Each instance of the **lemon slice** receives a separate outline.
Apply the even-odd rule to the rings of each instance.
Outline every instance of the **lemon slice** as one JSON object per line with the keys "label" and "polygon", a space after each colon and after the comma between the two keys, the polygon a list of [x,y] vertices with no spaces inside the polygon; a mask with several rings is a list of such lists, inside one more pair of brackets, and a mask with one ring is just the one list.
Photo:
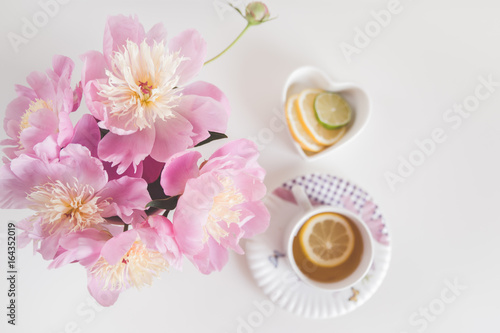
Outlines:
{"label": "lemon slice", "polygon": [[319,93],[315,98],[314,103],[314,109],[318,120],[321,125],[328,129],[336,129],[347,125],[351,119],[351,108],[345,99],[337,93],[328,92]]}
{"label": "lemon slice", "polygon": [[306,131],[314,141],[318,144],[326,146],[332,145],[341,139],[345,132],[347,127],[342,127],[338,129],[327,129],[318,121],[314,107],[314,102],[317,95],[324,91],[317,89],[304,89],[299,95],[296,101],[298,111],[299,119]]}
{"label": "lemon slice", "polygon": [[335,267],[345,262],[351,254],[354,248],[354,233],[348,221],[344,216],[334,213],[321,213],[310,218],[302,227],[299,233],[299,241],[305,256],[309,260],[314,264],[321,267]]}
{"label": "lemon slice", "polygon": [[299,119],[295,101],[296,101],[299,95],[293,95],[288,98],[285,108],[287,122],[291,133],[295,141],[298,142],[301,148],[309,152],[317,152],[321,150],[324,146],[318,144],[312,139],[304,128]]}

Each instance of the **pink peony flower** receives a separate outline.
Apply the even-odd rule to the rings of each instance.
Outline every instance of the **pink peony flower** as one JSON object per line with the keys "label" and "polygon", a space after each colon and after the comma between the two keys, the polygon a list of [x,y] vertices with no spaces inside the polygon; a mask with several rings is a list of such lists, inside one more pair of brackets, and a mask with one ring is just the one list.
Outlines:
{"label": "pink peony flower", "polygon": [[135,167],[149,155],[157,161],[164,162],[172,155],[193,146],[209,137],[209,131],[225,132],[229,113],[229,105],[226,97],[217,87],[205,82],[188,83],[200,70],[203,65],[206,53],[206,44],[196,30],[186,30],[166,43],[166,32],[162,24],[156,24],[147,34],[137,17],[127,17],[120,15],[109,17],[105,28],[103,53],[91,51],[82,56],[84,63],[82,78],[84,92],[87,104],[93,116],[99,120],[99,126],[110,131],[99,144],[98,153],[100,158],[118,166],[117,172],[121,174],[131,165]]}
{"label": "pink peony flower", "polygon": [[266,230],[270,217],[268,212],[261,200],[266,193],[266,188],[263,182],[265,171],[257,164],[258,151],[254,143],[244,138],[227,144],[219,149],[205,162],[199,168],[197,163],[202,154],[195,151],[188,151],[176,154],[167,161],[161,176],[161,184],[166,195],[172,196],[181,194],[173,218],[175,236],[181,249],[202,273],[207,274],[215,270],[221,270],[228,260],[228,248],[240,254],[244,253],[239,244],[240,238],[249,238]]}
{"label": "pink peony flower", "polygon": [[[151,285],[153,278],[158,276],[170,266],[180,268],[182,257],[181,252],[173,236],[172,223],[166,218],[162,216],[150,216],[148,219],[131,230],[122,233],[108,240],[104,243],[94,241],[94,250],[86,250],[95,260],[89,260],[87,264],[88,288],[92,296],[103,306],[110,306],[116,301],[120,293],[131,287],[141,288],[146,285]],[[76,247],[75,244],[86,243],[79,240],[78,242],[72,241],[67,242],[70,248],[75,248],[71,256],[78,259],[82,251],[81,246]],[[100,250],[100,256],[97,258],[93,255]]]}
{"label": "pink peony flower", "polygon": [[61,150],[49,137],[45,141],[34,147],[35,156],[23,155],[16,158],[8,165],[4,165],[0,170],[0,208],[29,208],[35,211],[34,215],[20,222],[18,226],[25,231],[20,237],[20,245],[26,245],[30,240],[34,240],[34,247],[47,260],[53,259],[59,251],[61,237],[73,232],[83,231],[90,228],[112,232],[112,226],[104,219],[118,215],[125,223],[133,223],[150,199],[147,189],[147,184],[143,179],[124,177],[110,181],[100,160],[92,157],[88,149],[78,144],[69,144]]}
{"label": "pink peony flower", "polygon": [[74,65],[72,60],[64,56],[53,56],[53,69],[47,70],[46,74],[39,72],[33,72],[26,78],[30,88],[19,85],[16,85],[17,98],[12,101],[7,107],[4,122],[4,129],[10,138],[2,141],[0,144],[8,146],[4,151],[8,158],[12,159],[22,154],[32,154],[34,146],[44,140],[49,136],[53,136],[60,146],[66,145],[72,137],[73,129],[69,114],[78,108],[82,97],[82,89],[80,84],[73,92],[71,88],[71,77]]}

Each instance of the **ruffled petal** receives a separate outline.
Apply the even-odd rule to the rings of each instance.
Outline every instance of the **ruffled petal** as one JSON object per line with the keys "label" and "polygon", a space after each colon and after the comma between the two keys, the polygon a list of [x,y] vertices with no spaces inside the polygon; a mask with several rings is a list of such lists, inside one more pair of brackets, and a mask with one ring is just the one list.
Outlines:
{"label": "ruffled petal", "polygon": [[182,251],[189,255],[196,255],[203,247],[204,232],[203,227],[206,223],[208,219],[208,215],[213,205],[213,196],[224,189],[214,174],[204,174],[195,179],[187,181],[184,193],[179,200],[173,218],[174,230],[176,239]]}
{"label": "ruffled petal", "polygon": [[155,130],[152,128],[142,130],[129,135],[117,135],[110,132],[100,141],[98,149],[98,154],[100,158],[106,161],[111,162],[113,166],[119,165],[117,172],[120,174],[124,173],[132,164],[134,168],[152,152],[153,144],[156,145],[155,138]]}
{"label": "ruffled petal", "polygon": [[171,52],[175,52],[179,51],[181,56],[188,58],[180,64],[176,71],[176,75],[180,77],[178,84],[181,86],[186,85],[202,68],[206,57],[207,45],[197,30],[191,29],[182,32],[178,35],[171,39],[168,46]]}
{"label": "ruffled petal", "polygon": [[[270,220],[270,214],[263,202],[258,201],[240,204],[242,214],[242,218],[243,217],[249,216],[244,223],[239,227],[244,231],[243,238],[250,238],[265,231],[268,228]],[[237,207],[234,208],[238,209]]]}
{"label": "ruffled petal", "polygon": [[155,42],[160,43],[166,41],[167,36],[167,32],[163,24],[164,23],[157,23],[150,29],[146,35],[146,40],[148,44],[148,45],[153,46]]}
{"label": "ruffled petal", "polygon": [[110,290],[105,287],[105,281],[96,277],[91,274],[90,269],[87,274],[88,276],[88,288],[89,292],[100,305],[106,307],[110,306],[114,304],[118,298],[121,290]]}
{"label": "ruffled petal", "polygon": [[189,258],[202,274],[211,274],[214,270],[219,271],[227,264],[229,256],[227,249],[222,246],[216,242],[213,238],[209,238],[209,239],[203,250],[199,252],[199,253]]}
{"label": "ruffled petal", "polygon": [[161,179],[160,183],[166,196],[175,196],[183,193],[187,181],[192,178],[196,178],[199,174],[198,161],[202,155],[197,151],[185,151],[172,156],[166,163],[161,174]]}
{"label": "ruffled petal", "polygon": [[29,100],[33,100],[38,97],[37,96],[33,89],[26,87],[25,86],[16,84],[15,87],[15,91],[19,97],[25,97],[29,99]]}
{"label": "ruffled petal", "polygon": [[103,54],[97,51],[90,51],[80,56],[80,57],[83,62],[83,66],[81,78],[82,86],[86,86],[88,82],[95,80],[103,79],[107,78],[105,70],[106,70],[106,62]]}
{"label": "ruffled petal", "polygon": [[57,256],[49,266],[49,268],[58,268],[72,262],[77,262],[86,267],[94,265],[100,257],[101,250],[106,241],[110,239],[109,233],[103,232],[93,228],[64,235],[59,241],[60,247],[64,249],[64,252]]}
{"label": "ruffled petal", "polygon": [[72,59],[68,57],[61,55],[54,55],[52,61],[52,65],[53,69],[48,71],[47,75],[51,76],[51,73],[55,74],[55,78],[59,79],[60,78],[65,78],[69,80],[71,79],[71,76],[75,65]]}
{"label": "ruffled petal", "polygon": [[164,121],[158,120],[155,123],[155,129],[156,137],[151,152],[151,157],[158,161],[165,162],[173,155],[190,147],[192,147],[193,143],[191,136],[193,135],[191,123],[181,116],[177,115],[173,118],[171,118]]}
{"label": "ruffled petal", "polygon": [[146,36],[143,25],[139,21],[137,16],[132,17],[132,16],[127,17],[123,15],[109,16],[105,27],[103,47],[103,52],[109,67],[111,58],[114,52],[118,51],[122,51],[122,48],[128,40],[140,45]]}
{"label": "ruffled petal", "polygon": [[45,101],[54,100],[55,92],[53,84],[45,74],[41,72],[34,71],[28,75],[27,79],[26,79],[28,83],[32,88],[36,94],[37,98],[45,100]]}
{"label": "ruffled petal", "polygon": [[210,157],[209,161],[205,164],[201,170],[202,173],[221,169],[240,169],[244,168],[246,173],[248,173],[256,177],[261,180],[263,180],[266,172],[257,162],[259,155],[258,148],[253,141],[246,139],[239,139],[226,144],[220,148]]}
{"label": "ruffled petal", "polygon": [[222,104],[224,110],[227,114],[229,116],[231,112],[231,108],[229,102],[229,100],[225,94],[216,86],[210,83],[203,81],[197,81],[189,84],[184,87],[182,91],[184,95],[195,95],[200,96],[209,97]]}
{"label": "ruffled petal", "polygon": [[101,256],[106,260],[109,265],[114,265],[118,263],[122,258],[130,249],[132,245],[137,239],[137,234],[136,230],[131,230],[124,232],[119,235],[112,238],[105,243],[103,247],[101,252]]}
{"label": "ruffled petal", "polygon": [[105,208],[101,214],[103,217],[120,216],[125,222],[129,223],[129,217],[133,214],[134,210],[144,210],[146,205],[151,199],[147,189],[147,184],[145,180],[141,178],[133,178],[126,176],[108,182],[98,194],[102,200],[107,200],[110,204]]}
{"label": "ruffled petal", "polygon": [[228,115],[223,104],[210,97],[191,95],[183,95],[180,104],[175,109],[176,112],[180,114],[192,124],[195,135],[192,139],[194,145],[206,139],[210,136],[209,131],[221,133],[225,133],[227,128],[228,119]]}
{"label": "ruffled petal", "polygon": [[31,193],[31,189],[36,186],[44,184],[52,179],[58,179],[66,170],[65,166],[55,163],[48,164],[41,160],[27,155],[23,155],[13,160],[10,165],[4,165],[0,170],[0,187],[3,191],[0,191],[0,208],[11,208],[18,209],[28,207],[30,202],[26,199],[27,194]]}
{"label": "ruffled petal", "polygon": [[69,144],[68,146],[61,150],[60,157],[60,164],[67,167],[67,172],[57,178],[66,182],[74,183],[73,182],[76,177],[80,184],[87,184],[93,187],[94,190],[99,191],[107,184],[108,178],[101,161],[96,158],[91,157],[91,153],[86,147],[76,144]]}
{"label": "ruffled petal", "polygon": [[85,114],[78,122],[74,130],[74,134],[71,143],[79,144],[87,148],[91,153],[92,157],[97,157],[97,149],[100,139],[100,131],[96,121],[93,116],[89,114]]}

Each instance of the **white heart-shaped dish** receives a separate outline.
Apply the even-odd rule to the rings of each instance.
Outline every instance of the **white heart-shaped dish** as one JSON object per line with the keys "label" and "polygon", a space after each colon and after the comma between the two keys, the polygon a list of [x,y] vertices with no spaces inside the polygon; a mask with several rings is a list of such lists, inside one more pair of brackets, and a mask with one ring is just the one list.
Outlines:
{"label": "white heart-shaped dish", "polygon": [[316,68],[307,66],[305,67],[300,67],[290,74],[284,86],[282,101],[284,107],[289,96],[300,93],[303,90],[309,88],[316,88],[338,93],[348,102],[351,107],[353,113],[351,121],[348,125],[345,135],[337,142],[331,146],[329,146],[317,153],[306,153],[293,138],[288,129],[289,136],[301,157],[308,161],[315,160],[329,153],[343,145],[357,136],[366,125],[368,121],[370,113],[370,101],[365,91],[355,84],[351,83],[334,82],[323,72]]}

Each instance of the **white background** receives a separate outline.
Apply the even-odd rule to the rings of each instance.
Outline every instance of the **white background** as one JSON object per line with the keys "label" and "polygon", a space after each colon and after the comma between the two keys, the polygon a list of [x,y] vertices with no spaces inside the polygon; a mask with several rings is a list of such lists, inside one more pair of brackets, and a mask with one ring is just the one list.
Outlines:
{"label": "white background", "polygon": [[[371,193],[384,212],[392,235],[393,257],[387,277],[377,293],[363,306],[344,317],[319,321],[302,319],[277,308],[257,327],[251,328],[255,332],[465,332],[498,330],[500,287],[500,226],[499,221],[500,171],[500,87],[455,129],[442,119],[446,111],[473,94],[480,75],[500,83],[500,6],[497,0],[401,0],[402,11],[348,63],[339,46],[343,42],[353,44],[356,27],[363,29],[372,19],[370,12],[387,8],[388,1],[301,1],[269,0],[268,5],[276,20],[254,28],[227,54],[204,68],[199,78],[217,84],[227,95],[233,108],[228,133],[231,138],[258,137],[274,116],[273,109],[280,109],[282,87],[288,74],[299,66],[312,65],[323,69],[335,80],[356,82],[365,88],[372,100],[372,117],[365,131],[353,141],[323,159],[310,163],[300,160],[284,129],[275,133],[262,152],[260,161],[268,173],[266,185],[272,189],[291,177],[308,172],[325,172],[351,180]],[[7,286],[4,273],[0,273],[0,331],[57,333],[66,332],[237,332],[239,318],[245,320],[257,310],[255,303],[267,299],[250,275],[244,256],[232,255],[223,272],[204,277],[186,261],[183,272],[167,272],[149,288],[124,292],[112,308],[94,310],[87,290],[85,273],[79,265],[72,265],[56,270],[48,270],[45,262],[29,248],[18,249],[18,326],[6,325]],[[72,57],[77,64],[76,80],[82,65],[77,56],[91,49],[102,50],[103,29],[107,15],[136,13],[147,29],[161,20],[172,36],[187,28],[197,28],[207,41],[209,57],[219,53],[246,24],[235,12],[218,10],[212,1],[131,1],[73,0],[61,6],[57,14],[15,53],[7,38],[8,32],[21,33],[22,17],[30,18],[41,9],[36,1],[4,1],[1,12],[0,103],[2,111],[15,96],[13,84],[25,84],[25,77],[33,70],[46,70],[54,53]],[[434,128],[443,128],[447,137],[414,173],[392,191],[384,177],[385,172],[397,172],[400,156],[407,158],[417,147],[414,141],[429,138]],[[456,281],[467,288],[427,325],[409,323],[413,314],[438,302],[447,280]],[[5,235],[7,220],[16,221],[28,215],[29,211],[2,210],[1,234]],[[1,240],[1,270],[6,273],[5,239]]]}

